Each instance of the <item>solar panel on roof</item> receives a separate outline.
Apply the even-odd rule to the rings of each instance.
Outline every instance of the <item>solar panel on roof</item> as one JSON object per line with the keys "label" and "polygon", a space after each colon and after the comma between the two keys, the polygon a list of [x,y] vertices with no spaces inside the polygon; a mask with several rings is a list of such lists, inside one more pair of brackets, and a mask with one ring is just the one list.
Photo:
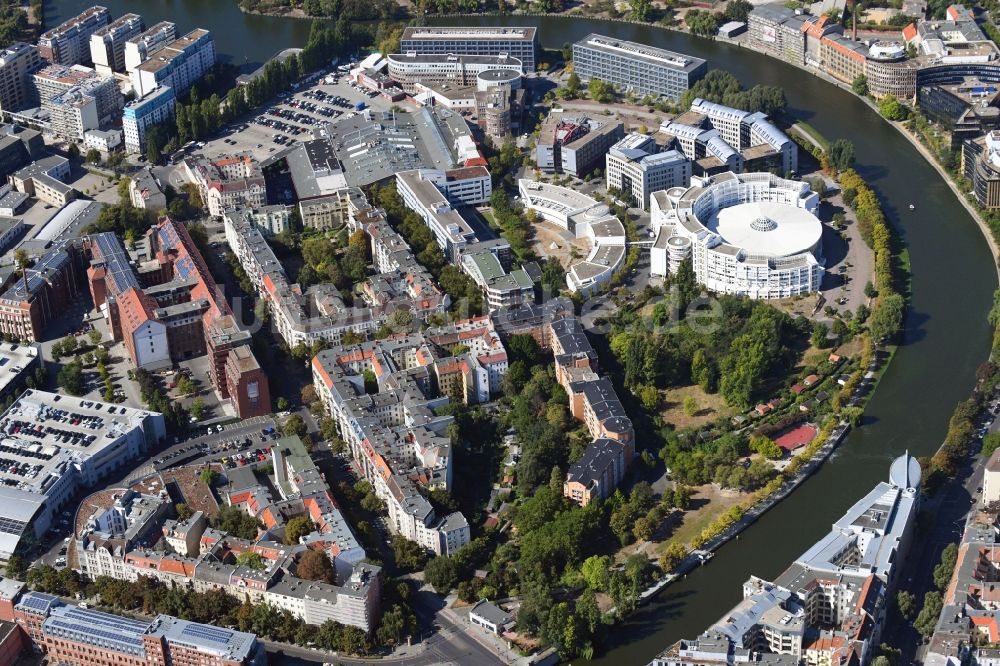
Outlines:
{"label": "solar panel on roof", "polygon": [[232,632],[208,625],[196,624],[187,624],[180,634],[187,636],[192,636],[197,638],[219,643],[228,643],[232,638]]}

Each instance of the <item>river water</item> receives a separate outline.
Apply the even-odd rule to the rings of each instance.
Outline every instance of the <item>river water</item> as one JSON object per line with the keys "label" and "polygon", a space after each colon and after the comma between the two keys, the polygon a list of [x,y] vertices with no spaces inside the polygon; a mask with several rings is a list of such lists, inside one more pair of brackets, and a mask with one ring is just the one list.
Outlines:
{"label": "river water", "polygon": [[[936,173],[904,138],[852,95],[790,65],[737,47],[645,26],[572,18],[464,17],[451,23],[538,25],[543,45],[552,49],[596,31],[707,58],[710,67],[729,70],[746,84],[780,85],[786,92],[790,114],[811,124],[829,139],[847,138],[856,146],[858,172],[878,191],[888,215],[908,246],[913,274],[911,309],[907,318],[904,342],[870,402],[865,424],[854,430],[831,460],[807,482],[734,541],[722,548],[709,565],[666,589],[657,600],[614,631],[610,650],[594,662],[601,665],[644,664],[676,638],[694,637],[739,600],[741,584],[751,573],[767,578],[777,575],[823,533],[857,498],[887,476],[890,460],[906,450],[918,455],[932,454],[943,438],[952,409],[973,387],[975,368],[987,357],[991,335],[985,317],[998,281],[994,263],[979,228]],[[143,15],[148,25],[160,20],[175,21],[180,32],[200,26],[212,30],[221,56],[242,67],[256,66],[281,49],[304,44],[310,27],[307,21],[243,15],[232,0],[103,0],[115,17],[129,10]],[[47,4],[47,21],[50,26],[92,4],[89,0],[61,0]]]}

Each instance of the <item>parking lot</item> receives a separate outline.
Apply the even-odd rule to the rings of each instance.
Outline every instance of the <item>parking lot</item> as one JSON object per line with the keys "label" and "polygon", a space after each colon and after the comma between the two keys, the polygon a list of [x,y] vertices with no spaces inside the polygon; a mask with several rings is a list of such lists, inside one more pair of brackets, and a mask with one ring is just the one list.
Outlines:
{"label": "parking lot", "polygon": [[[349,82],[345,72],[338,71],[310,86],[291,93],[285,93],[269,106],[257,109],[252,117],[246,117],[221,131],[219,136],[196,145],[197,152],[211,159],[221,155],[250,151],[261,161],[282,149],[313,138],[313,132],[321,129],[324,124],[336,122],[355,115],[358,102],[377,111],[389,111],[395,104]],[[157,176],[177,187],[185,182],[182,169],[173,165],[156,168]]]}
{"label": "parking lot", "polygon": [[[224,467],[231,468],[265,460],[270,450],[271,442],[281,437],[281,431],[273,417],[256,417],[228,425],[211,425],[192,434],[191,438],[167,448],[151,461],[152,467],[157,471],[188,464],[221,463]],[[250,453],[257,454],[251,458]]]}

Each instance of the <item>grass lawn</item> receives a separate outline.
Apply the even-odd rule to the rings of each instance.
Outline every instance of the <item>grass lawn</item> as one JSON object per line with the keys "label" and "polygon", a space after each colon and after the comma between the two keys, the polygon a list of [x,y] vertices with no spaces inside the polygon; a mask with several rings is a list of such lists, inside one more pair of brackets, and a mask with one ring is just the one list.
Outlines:
{"label": "grass lawn", "polygon": [[660,553],[667,543],[675,541],[687,544],[718,517],[732,506],[740,502],[743,498],[743,494],[733,491],[722,491],[710,484],[693,488],[692,506],[703,505],[696,510],[685,512],[680,525],[676,527],[667,539],[657,546],[656,553]]}
{"label": "grass lawn", "polygon": [[[737,410],[726,405],[721,393],[707,394],[696,385],[672,389],[662,392],[665,404],[665,408],[661,411],[662,418],[673,425],[676,429],[681,430],[692,427],[700,427],[719,418],[732,416]],[[688,396],[693,397],[697,405],[698,409],[693,416],[688,416],[684,409],[684,401]]]}

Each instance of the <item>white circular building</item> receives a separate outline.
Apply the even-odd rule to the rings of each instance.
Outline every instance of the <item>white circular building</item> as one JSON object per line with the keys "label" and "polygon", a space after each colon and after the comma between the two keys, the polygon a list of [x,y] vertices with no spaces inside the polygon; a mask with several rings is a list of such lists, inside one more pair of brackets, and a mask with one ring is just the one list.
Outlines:
{"label": "white circular building", "polygon": [[781,298],[818,291],[823,273],[821,249],[822,225],[816,216],[818,197],[805,182],[782,179],[768,173],[735,174],[730,172],[708,178],[692,179],[692,186],[681,195],[653,197],[653,221],[659,232],[652,249],[651,271],[654,275],[675,272],[689,247],[693,266],[698,281],[714,292],[748,296],[755,299]]}

